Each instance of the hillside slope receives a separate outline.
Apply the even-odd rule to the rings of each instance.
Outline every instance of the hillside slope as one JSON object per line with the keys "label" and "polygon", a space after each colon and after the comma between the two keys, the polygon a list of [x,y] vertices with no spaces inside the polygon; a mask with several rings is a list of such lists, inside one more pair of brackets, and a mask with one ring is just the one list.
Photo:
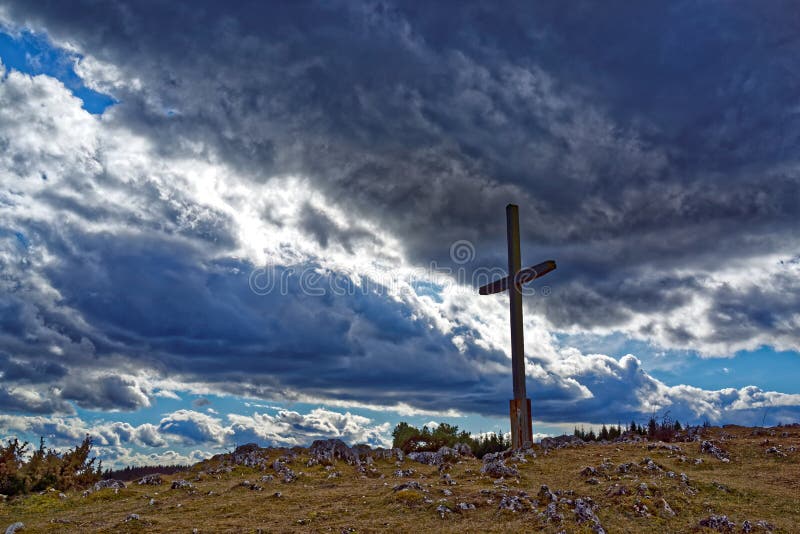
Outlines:
{"label": "hillside slope", "polygon": [[[17,521],[25,523],[25,532],[269,532],[433,532],[649,532],[798,532],[800,517],[800,425],[768,429],[733,427],[705,429],[697,441],[677,443],[614,443],[544,449],[538,445],[526,453],[485,461],[462,455],[425,455],[432,466],[407,457],[398,461],[397,451],[365,452],[328,441],[310,449],[261,449],[245,446],[234,454],[220,455],[192,467],[189,471],[161,477],[161,485],[129,483],[124,489],[107,488],[61,495],[52,491],[11,500],[0,505],[0,529]],[[354,462],[353,450],[358,453],[360,466]]]}

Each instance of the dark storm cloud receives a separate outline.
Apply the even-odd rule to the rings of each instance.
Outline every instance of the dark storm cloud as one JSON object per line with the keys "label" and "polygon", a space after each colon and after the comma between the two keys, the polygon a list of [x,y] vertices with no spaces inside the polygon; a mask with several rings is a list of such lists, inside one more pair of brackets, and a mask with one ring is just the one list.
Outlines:
{"label": "dark storm cloud", "polygon": [[380,242],[381,240],[364,228],[352,227],[344,227],[332,219],[321,210],[307,203],[303,207],[301,219],[301,225],[310,235],[314,237],[321,247],[328,248],[330,242],[332,241],[343,247],[347,251],[352,254],[354,242],[361,240],[367,240]]}
{"label": "dark storm cloud", "polygon": [[[530,263],[551,257],[559,261],[552,297],[528,301],[557,328],[612,329],[646,315],[637,333],[662,332],[661,340],[697,347],[724,339],[743,341],[774,334],[786,345],[799,344],[790,319],[798,310],[796,282],[786,274],[760,290],[710,286],[709,277],[728,262],[796,250],[800,187],[793,151],[800,133],[797,16],[789,3],[587,5],[523,4],[501,8],[439,3],[422,8],[384,3],[255,3],[230,6],[217,2],[117,3],[6,2],[9,19],[75,45],[84,53],[114,66],[120,74],[95,72],[96,83],[122,102],[104,117],[105,125],[133,130],[151,140],[155,158],[191,157],[220,159],[256,184],[294,173],[308,178],[327,200],[365,224],[342,224],[311,203],[304,204],[298,225],[324,249],[336,245],[351,253],[359,242],[376,240],[368,225],[391,231],[412,263],[449,265],[450,242],[471,239],[479,255],[467,268],[504,265],[504,205],[511,200],[521,204],[524,256]],[[104,170],[90,180],[39,191],[35,198],[64,221],[56,226],[25,219],[25,231],[55,259],[43,273],[59,297],[45,296],[25,266],[5,264],[0,309],[5,372],[17,382],[55,382],[63,387],[35,410],[60,410],[68,399],[85,408],[130,410],[147,404],[149,392],[131,378],[100,375],[81,381],[81,369],[106,372],[125,360],[131,374],[142,369],[260,397],[302,394],[357,402],[406,403],[431,411],[448,407],[503,416],[508,374],[484,369],[484,365],[507,365],[505,355],[468,341],[462,351],[407,304],[376,294],[310,296],[293,277],[286,294],[255,295],[248,287],[249,262],[223,256],[238,241],[230,217],[210,208],[195,217],[190,197]],[[641,396],[660,395],[659,386],[632,361],[599,361],[566,378],[547,368],[532,389],[543,419],[604,416],[610,397],[620,418],[636,411]],[[707,299],[714,331],[702,340],[681,325],[657,323],[697,297]],[[187,416],[163,427],[196,443],[214,433]],[[20,177],[39,172],[35,158],[19,153],[5,167]],[[51,357],[57,362],[21,370],[25,363]],[[6,103],[16,106],[26,93],[10,91]],[[3,391],[12,407],[20,395]],[[107,205],[109,195],[129,201]],[[53,344],[65,353],[47,356]]]}
{"label": "dark storm cloud", "polygon": [[[549,2],[499,7],[471,4],[416,6],[376,2],[263,4],[119,3],[79,8],[58,3],[10,3],[10,17],[42,28],[119,67],[124,77],[144,80],[144,90],[121,85],[112,90],[124,103],[115,119],[154,137],[165,155],[179,149],[181,139],[199,141],[259,179],[286,173],[306,174],[335,202],[402,235],[404,249],[414,260],[447,262],[448,243],[460,238],[476,242],[480,263],[502,263],[503,207],[510,199],[522,205],[524,252],[536,260],[549,255],[560,259],[560,287],[549,303],[556,326],[618,326],[643,308],[652,313],[675,310],[685,299],[664,294],[662,280],[643,276],[649,266],[706,269],[708,262],[750,257],[791,247],[800,207],[800,182],[796,171],[785,166],[800,138],[798,40],[796,11],[788,2],[717,4],[687,2],[565,6]],[[334,239],[346,248],[356,236],[343,232],[311,208],[305,212],[306,229],[324,246]],[[684,277],[665,275],[667,284],[677,285]],[[614,307],[613,314],[594,313],[600,307]],[[166,116],[165,109],[180,110],[177,118]]]}

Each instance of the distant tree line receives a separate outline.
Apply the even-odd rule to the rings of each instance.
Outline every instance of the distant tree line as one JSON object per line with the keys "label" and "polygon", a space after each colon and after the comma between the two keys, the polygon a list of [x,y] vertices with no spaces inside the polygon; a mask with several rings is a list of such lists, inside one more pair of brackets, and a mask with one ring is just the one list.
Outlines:
{"label": "distant tree line", "polygon": [[[480,458],[485,454],[505,450],[511,446],[510,440],[497,433],[482,434],[476,437],[465,431],[459,431],[458,426],[442,423],[432,429],[425,425],[421,429],[401,421],[392,432],[393,446],[401,449],[406,453],[414,451],[435,451],[444,446],[452,447],[457,443],[464,443],[470,446],[474,454]],[[659,422],[653,415],[644,426],[632,420],[628,426],[603,424],[597,433],[591,428],[588,432],[582,427],[574,427],[573,435],[585,441],[611,441],[624,435],[637,435],[651,439],[666,441],[671,441],[676,433],[683,429],[681,422],[670,419],[668,411]]]}
{"label": "distant tree line", "polygon": [[0,445],[0,494],[10,496],[45,490],[51,488],[63,491],[92,484],[101,479],[102,461],[95,466],[96,458],[88,458],[93,444],[88,434],[81,444],[72,449],[62,453],[46,448],[44,438],[41,438],[39,448],[29,455],[28,442],[20,443],[17,439],[9,440],[5,446]]}
{"label": "distant tree line", "polygon": [[394,429],[392,433],[393,441],[393,446],[401,449],[406,453],[416,451],[435,451],[443,446],[452,447],[458,443],[464,443],[470,446],[473,453],[479,458],[488,453],[497,452],[508,449],[511,445],[510,440],[497,433],[490,433],[475,437],[465,431],[459,431],[458,426],[445,423],[441,423],[433,429],[424,426],[420,429],[402,421]]}
{"label": "distant tree line", "polygon": [[172,464],[170,465],[127,466],[121,469],[113,470],[107,469],[103,474],[103,479],[114,479],[126,481],[136,480],[146,475],[158,473],[167,475],[186,470],[191,466],[178,464]]}
{"label": "distant tree line", "polygon": [[624,427],[619,424],[610,426],[602,425],[600,430],[597,434],[591,429],[587,432],[582,428],[574,427],[573,435],[580,438],[585,441],[600,441],[605,440],[609,441],[617,438],[621,436],[625,433],[629,435],[636,435],[664,441],[669,441],[673,438],[675,433],[682,430],[682,426],[678,420],[672,421],[666,414],[659,423],[655,417],[651,417],[645,427],[632,420],[628,426]]}

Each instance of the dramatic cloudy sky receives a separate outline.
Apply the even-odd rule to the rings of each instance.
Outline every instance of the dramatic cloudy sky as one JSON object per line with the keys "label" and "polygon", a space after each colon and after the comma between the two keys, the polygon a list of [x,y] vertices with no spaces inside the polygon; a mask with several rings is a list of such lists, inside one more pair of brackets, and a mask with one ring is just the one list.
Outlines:
{"label": "dramatic cloudy sky", "polygon": [[537,434],[559,433],[574,423],[601,424],[666,414],[687,422],[772,424],[800,419],[800,14],[793,2],[506,2],[502,8],[487,3],[335,2],[39,2],[0,1],[0,437],[46,438],[63,447],[91,433],[107,463],[188,461],[240,443],[301,444],[322,436],[384,445],[394,423],[446,421],[474,432],[506,429],[511,383],[506,297],[476,295],[475,281],[505,263],[505,204],[520,205],[524,263],[556,259],[560,268],[532,286],[525,298],[527,380]]}

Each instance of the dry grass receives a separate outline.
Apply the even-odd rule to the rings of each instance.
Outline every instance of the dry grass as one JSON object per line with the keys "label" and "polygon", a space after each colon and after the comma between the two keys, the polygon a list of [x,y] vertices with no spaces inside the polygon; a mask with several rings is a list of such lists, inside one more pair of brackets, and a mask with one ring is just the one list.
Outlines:
{"label": "dry grass", "polygon": [[[700,443],[680,443],[683,453],[661,450],[648,451],[645,444],[592,445],[543,453],[537,448],[537,458],[519,464],[520,478],[504,481],[506,488],[480,473],[481,461],[466,458],[448,471],[457,484],[446,486],[436,468],[405,460],[402,467],[417,471],[411,478],[395,479],[396,462],[379,460],[374,465],[384,478],[361,478],[352,466],[336,465],[342,476],[331,480],[323,466],[306,467],[307,454],[302,453],[289,466],[304,473],[293,483],[265,482],[263,491],[254,491],[240,485],[245,478],[256,483],[265,472],[239,467],[229,474],[196,476],[207,466],[198,463],[190,472],[168,476],[162,486],[130,485],[116,494],[107,488],[83,498],[78,491],[61,500],[55,492],[15,499],[0,505],[0,529],[15,521],[25,522],[27,532],[193,532],[257,532],[416,532],[591,532],[590,524],[577,525],[571,505],[558,505],[565,519],[560,525],[546,522],[543,502],[529,512],[498,511],[500,495],[526,491],[534,501],[542,483],[554,490],[573,490],[566,498],[589,497],[598,504],[597,515],[607,532],[701,532],[697,521],[713,513],[724,514],[737,523],[737,533],[745,519],[770,521],[778,532],[797,532],[800,524],[800,451],[782,458],[764,453],[769,445],[800,447],[800,427],[771,429],[775,436],[752,436],[749,428],[710,429],[705,433],[730,453],[731,462],[727,464],[700,452]],[[624,475],[613,469],[602,471],[597,485],[589,485],[579,471],[585,466],[598,466],[605,458],[616,465],[628,462],[638,464],[648,456],[665,470],[653,472],[638,468]],[[442,519],[435,509],[442,503],[455,510],[460,502],[475,504],[476,510],[449,513]],[[196,491],[169,489],[171,481],[182,477],[193,482]],[[391,491],[396,484],[416,479],[426,490]],[[615,483],[625,486],[631,492],[619,497],[606,496],[606,490]],[[677,514],[673,517],[661,516],[656,503],[663,497]],[[640,517],[633,510],[637,499],[647,506],[651,516]],[[687,473],[693,496],[678,476],[669,478],[666,472]],[[649,486],[648,497],[637,496],[637,488],[642,481]],[[139,514],[140,520],[123,521],[131,513]],[[270,458],[276,458],[286,451],[270,451]],[[441,492],[446,488],[454,493],[447,497]],[[695,457],[704,459],[700,465],[693,464]],[[789,431],[789,437],[781,437],[781,431]]]}

